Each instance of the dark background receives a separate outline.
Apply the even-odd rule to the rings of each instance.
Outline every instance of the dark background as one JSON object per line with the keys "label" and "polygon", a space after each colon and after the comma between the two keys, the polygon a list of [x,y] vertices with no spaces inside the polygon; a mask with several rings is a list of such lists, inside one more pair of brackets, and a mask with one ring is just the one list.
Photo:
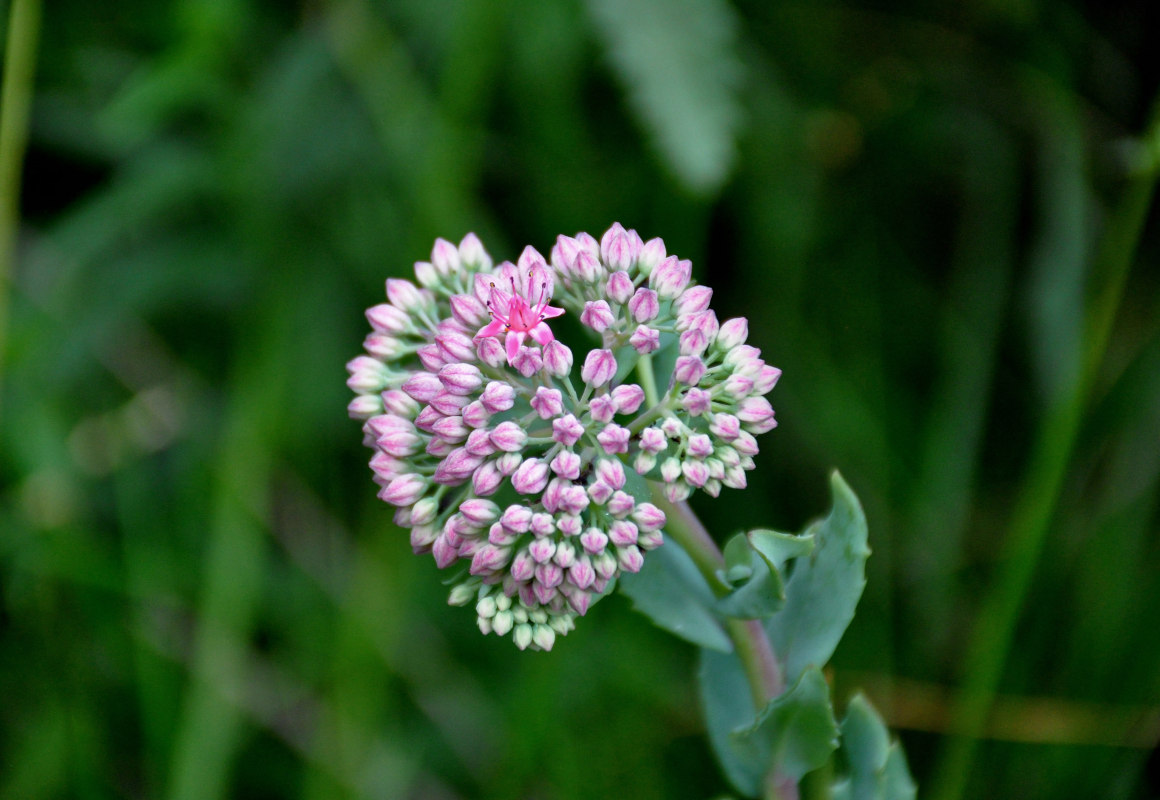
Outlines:
{"label": "dark background", "polygon": [[[747,525],[796,530],[828,507],[828,470],[838,467],[866,505],[874,552],[860,612],[832,663],[837,698],[864,687],[904,742],[925,797],[1158,798],[1160,699],[1160,280],[1157,217],[1146,205],[1160,160],[1160,128],[1148,126],[1158,82],[1157,4],[979,0],[960,2],[769,3],[716,0],[324,0],[61,1],[45,4],[12,282],[0,409],[0,790],[4,798],[707,798],[728,790],[702,738],[691,648],[653,629],[618,596],[599,604],[551,654],[518,652],[508,641],[477,635],[471,611],[449,608],[432,559],[414,557],[372,484],[357,423],[347,419],[344,362],[356,354],[386,276],[405,276],[435,240],[476,231],[497,259],[617,220],[692,260],[721,317],[748,316],[751,340],[785,375],[772,396],[781,426],[764,440],[748,490],[696,505],[718,540]],[[974,705],[956,703],[965,678],[980,691]],[[977,747],[962,749],[953,731],[979,735]]]}

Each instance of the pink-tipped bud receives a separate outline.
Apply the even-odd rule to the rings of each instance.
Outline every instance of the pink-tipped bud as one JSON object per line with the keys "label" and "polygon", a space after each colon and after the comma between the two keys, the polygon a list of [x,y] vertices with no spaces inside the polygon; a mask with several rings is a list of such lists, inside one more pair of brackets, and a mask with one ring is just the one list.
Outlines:
{"label": "pink-tipped bud", "polygon": [[437,344],[433,342],[417,348],[416,353],[424,370],[431,372],[437,372],[447,363],[442,352]]}
{"label": "pink-tipped bud", "polygon": [[353,419],[368,419],[377,414],[381,414],[384,409],[382,400],[380,395],[370,394],[356,396],[347,406],[349,416]]}
{"label": "pink-tipped bud", "polygon": [[444,386],[437,376],[428,372],[415,372],[402,384],[401,389],[415,400],[421,403],[428,403],[444,390]]}
{"label": "pink-tipped bud", "polygon": [[635,573],[639,571],[643,565],[644,558],[638,547],[634,545],[630,545],[622,548],[617,548],[617,561],[619,566],[622,571],[630,573]]}
{"label": "pink-tipped bud", "polygon": [[575,260],[582,249],[580,244],[576,239],[563,235],[559,235],[556,243],[552,250],[552,263],[563,275],[570,275],[574,273]]}
{"label": "pink-tipped bud", "polygon": [[462,417],[464,424],[471,428],[477,429],[485,427],[490,419],[490,415],[479,400],[471,402],[462,409]]}
{"label": "pink-tipped bud", "polygon": [[512,360],[512,366],[522,375],[526,378],[536,374],[543,367],[543,360],[539,349],[525,346],[521,346]]}
{"label": "pink-tipped bud", "polygon": [[574,415],[568,414],[553,421],[553,440],[569,447],[575,444],[584,434],[585,430],[583,426]]}
{"label": "pink-tipped bud", "polygon": [[459,512],[468,520],[477,526],[488,525],[498,517],[500,512],[499,508],[494,502],[478,498],[472,498],[460,503]]}
{"label": "pink-tipped bud", "polygon": [[626,234],[624,227],[618,222],[614,222],[603,234],[599,243],[599,254],[602,260],[607,263],[609,259],[610,250],[615,239]]}
{"label": "pink-tipped bud", "polygon": [[686,459],[682,464],[682,473],[686,481],[691,485],[698,488],[704,485],[708,481],[710,477],[707,465],[704,461],[697,459]]}
{"label": "pink-tipped bud", "polygon": [[542,419],[549,419],[563,412],[563,395],[558,389],[549,389],[545,387],[538,387],[533,398],[530,402],[532,407]]}
{"label": "pink-tipped bud", "polygon": [[527,440],[527,432],[515,421],[510,420],[499,423],[491,432],[490,437],[492,443],[497,449],[512,453],[522,450]]}
{"label": "pink-tipped bud", "polygon": [[377,494],[379,498],[395,506],[408,506],[416,502],[427,489],[427,482],[420,475],[413,473],[407,473],[394,479]]}
{"label": "pink-tipped bud", "polygon": [[618,413],[631,414],[637,411],[645,399],[645,391],[637,384],[622,384],[612,390],[611,395],[616,404]]}
{"label": "pink-tipped bud", "polygon": [[386,294],[391,304],[402,311],[411,312],[419,309],[428,304],[431,293],[424,294],[410,281],[402,279],[388,278],[386,282]]}
{"label": "pink-tipped bud", "polygon": [[443,417],[432,425],[432,432],[443,439],[454,442],[460,441],[467,437],[470,431],[462,422],[462,417],[457,415]]}
{"label": "pink-tipped bud", "polygon": [[425,287],[432,287],[440,284],[440,277],[434,266],[429,262],[415,262],[414,266],[414,270],[418,283]]}
{"label": "pink-tipped bud", "polygon": [[464,363],[452,363],[442,368],[438,373],[438,377],[448,392],[457,395],[470,395],[483,385],[483,377],[478,367]]}
{"label": "pink-tipped bud", "polygon": [[480,428],[469,432],[465,445],[466,449],[472,454],[486,457],[493,454],[497,449],[490,439],[490,431],[485,428]]}
{"label": "pink-tipped bud", "polygon": [[450,297],[449,301],[452,314],[454,318],[469,328],[479,328],[487,322],[489,316],[486,308],[474,295],[458,294]]}
{"label": "pink-tipped bud", "polygon": [[583,251],[578,254],[574,264],[573,271],[576,278],[585,283],[595,283],[599,281],[605,273],[604,268],[595,256],[586,251]]}
{"label": "pink-tipped bud", "polygon": [[652,320],[659,314],[659,304],[657,292],[642,287],[636,291],[628,303],[628,307],[634,318],[639,323],[644,323]]}
{"label": "pink-tipped bud", "polygon": [[530,554],[537,564],[544,564],[549,562],[555,554],[556,545],[552,539],[544,537],[536,539],[531,542],[528,548]]}
{"label": "pink-tipped bud", "polygon": [[506,564],[510,556],[510,548],[496,546],[488,543],[475,552],[469,571],[473,575],[484,575],[495,572]]}
{"label": "pink-tipped bud", "polygon": [[669,256],[651,272],[649,279],[649,284],[661,298],[675,298],[681,295],[689,281],[691,276],[691,262],[687,260],[680,260],[675,256]]}
{"label": "pink-tipped bud", "polygon": [[709,436],[704,434],[695,434],[689,437],[688,444],[688,453],[697,458],[708,458],[712,453],[713,449],[713,445]]}
{"label": "pink-tipped bud", "polygon": [[581,377],[584,382],[594,387],[599,387],[611,381],[617,371],[617,362],[611,350],[603,349],[596,349],[589,352],[582,368]]}
{"label": "pink-tipped bud", "polygon": [[402,342],[397,338],[386,333],[370,332],[364,339],[364,349],[372,356],[385,361],[393,360],[401,356],[404,352]]}
{"label": "pink-tipped bud", "polygon": [[701,330],[688,330],[680,334],[679,341],[679,351],[682,355],[691,356],[701,356],[709,346],[709,340]]}
{"label": "pink-tipped bud", "polygon": [[387,430],[377,437],[375,441],[376,446],[389,456],[396,458],[405,458],[417,453],[424,440],[413,430],[397,428],[395,429]]}
{"label": "pink-tipped bud", "polygon": [[556,550],[553,559],[556,565],[566,570],[573,566],[576,562],[576,549],[574,544],[569,541],[562,541],[556,544]]}
{"label": "pink-tipped bud", "polygon": [[781,370],[776,367],[766,365],[759,370],[758,375],[754,380],[753,390],[758,394],[766,394],[772,390],[776,385],[781,375]]}
{"label": "pink-tipped bud", "polygon": [[600,480],[596,480],[587,486],[587,494],[592,504],[603,505],[612,495],[614,490],[606,483]]}
{"label": "pink-tipped bud", "polygon": [[625,547],[637,543],[638,530],[637,526],[632,522],[625,520],[616,520],[609,526],[609,540],[615,545],[619,547]]}
{"label": "pink-tipped bud", "polygon": [[512,486],[519,494],[535,494],[541,492],[547,485],[550,475],[548,465],[538,458],[530,458],[523,461],[512,477]]}
{"label": "pink-tipped bud", "polygon": [[708,309],[714,291],[706,286],[695,286],[687,289],[674,303],[674,311],[680,316],[703,311]]}
{"label": "pink-tipped bud", "polygon": [[543,347],[542,354],[544,368],[552,375],[558,377],[565,377],[569,374],[573,364],[573,356],[571,351],[566,345],[555,339]]}
{"label": "pink-tipped bud", "polygon": [[501,381],[491,381],[486,386],[480,397],[480,401],[489,413],[495,414],[510,410],[514,405],[516,394],[515,388],[509,384]]}
{"label": "pink-tipped bud", "polygon": [[429,405],[425,405],[415,419],[414,423],[415,427],[428,433],[432,432],[434,423],[438,422],[444,415]]}
{"label": "pink-tipped bud", "polygon": [[708,413],[711,408],[712,396],[710,392],[695,387],[691,387],[685,394],[681,403],[684,409],[694,416],[699,416]]}
{"label": "pink-tipped bud", "polygon": [[498,469],[494,461],[485,461],[472,473],[472,491],[479,496],[488,496],[495,493],[503,482],[503,476]]}
{"label": "pink-tipped bud", "polygon": [[611,395],[606,394],[594,397],[589,403],[589,409],[593,420],[597,422],[606,423],[611,422],[617,410],[616,402]]}
{"label": "pink-tipped bud", "polygon": [[466,333],[444,329],[435,338],[435,343],[440,355],[446,363],[475,361],[477,355],[477,349],[471,338]]}
{"label": "pink-tipped bud", "polygon": [[623,466],[619,460],[606,458],[601,458],[596,463],[594,472],[598,479],[608,484],[612,489],[617,490],[621,489],[625,486],[626,477]]}
{"label": "pink-tipped bud", "polygon": [[705,363],[698,356],[684,355],[677,358],[673,372],[674,379],[679,382],[690,385],[696,385],[704,375],[706,371]]}
{"label": "pink-tipped bud", "polygon": [[[537,582],[547,588],[554,588],[560,585],[564,579],[564,572],[559,565],[549,562],[537,566],[535,570],[535,575]],[[545,539],[540,540],[541,541],[550,541]]]}
{"label": "pink-tipped bud", "polygon": [[500,472],[505,476],[509,476],[515,472],[523,461],[523,457],[521,453],[517,452],[503,454],[496,459],[496,465]]}
{"label": "pink-tipped bud", "polygon": [[681,463],[679,459],[675,457],[667,457],[661,464],[660,471],[662,479],[665,483],[670,483],[678,479],[681,474]]}
{"label": "pink-tipped bud", "polygon": [[761,426],[772,420],[775,412],[766,397],[758,396],[744,399],[739,405],[736,416],[743,423],[752,429],[755,426]]}
{"label": "pink-tipped bud", "polygon": [[561,450],[552,460],[550,466],[553,472],[562,478],[570,480],[578,480],[581,464],[581,459],[579,455],[570,450]]}
{"label": "pink-tipped bud", "polygon": [[488,271],[492,266],[492,260],[484,248],[480,240],[475,233],[468,233],[461,241],[458,247],[458,253],[461,264],[477,268],[481,271]]}
{"label": "pink-tipped bud", "polygon": [[565,536],[575,536],[579,534],[582,529],[582,521],[578,515],[564,514],[555,518],[555,524],[557,529]]}
{"label": "pink-tipped bud", "polygon": [[503,526],[509,530],[519,534],[526,533],[530,528],[533,512],[528,506],[514,504],[507,507],[503,512],[501,519]]}
{"label": "pink-tipped bud", "polygon": [[407,417],[414,417],[420,410],[419,404],[399,389],[392,389],[381,393],[384,410],[392,414]]}
{"label": "pink-tipped bud", "polygon": [[512,561],[509,572],[514,580],[522,582],[531,580],[533,578],[536,564],[535,560],[526,549],[521,549],[515,556]]}
{"label": "pink-tipped bud", "polygon": [[711,433],[720,438],[729,441],[736,439],[740,432],[740,421],[736,415],[721,413],[714,416],[709,429]]}
{"label": "pink-tipped bud", "polygon": [[590,503],[588,494],[582,486],[573,485],[562,488],[560,495],[560,509],[569,514],[580,514],[589,507]]}
{"label": "pink-tipped bud", "polygon": [[741,431],[737,437],[731,444],[741,456],[747,456],[751,457],[757,454],[759,450],[756,440],[752,434],[746,431]]}
{"label": "pink-tipped bud", "polygon": [[638,267],[643,274],[648,275],[665,260],[667,255],[665,245],[662,239],[658,237],[649,240],[643,244],[637,261]]}
{"label": "pink-tipped bud", "polygon": [[432,545],[439,535],[439,531],[431,525],[425,523],[411,528],[410,535],[410,542],[413,549],[416,554],[422,553],[430,551]]}
{"label": "pink-tipped bud", "polygon": [[479,337],[474,340],[477,356],[481,362],[495,368],[504,366],[507,362],[506,352],[498,337]]}
{"label": "pink-tipped bud", "polygon": [[748,334],[748,323],[746,317],[731,318],[721,325],[716,342],[717,346],[727,351],[746,342]]}
{"label": "pink-tipped bud", "polygon": [[639,447],[644,451],[652,454],[656,454],[666,449],[668,443],[668,439],[664,432],[659,428],[655,427],[649,427],[644,429],[640,432]]}
{"label": "pink-tipped bud", "polygon": [[607,454],[626,453],[628,448],[628,444],[631,434],[628,429],[614,423],[609,423],[597,436],[597,440]]}
{"label": "pink-tipped bud", "polygon": [[615,317],[608,303],[603,300],[586,302],[580,317],[581,322],[597,332],[603,332],[614,323]]}
{"label": "pink-tipped bud", "polygon": [[442,391],[429,401],[429,405],[440,413],[446,415],[459,415],[463,407],[468,404],[468,400],[466,396],[452,394],[446,391]]}
{"label": "pink-tipped bud", "polygon": [[483,458],[470,453],[464,448],[460,447],[453,450],[440,462],[436,468],[433,479],[437,483],[448,485],[456,485],[465,481],[483,462]]}
{"label": "pink-tipped bud", "polygon": [[636,351],[642,355],[651,353],[659,349],[659,331],[641,324],[634,332],[631,336],[629,341]]}
{"label": "pink-tipped bud", "polygon": [[439,533],[431,546],[431,550],[436,562],[437,567],[441,569],[445,568],[454,562],[458,556],[458,544],[449,538],[446,533]]}
{"label": "pink-tipped bud", "polygon": [[383,363],[377,359],[366,355],[356,357],[346,364],[346,368],[350,375],[346,385],[353,391],[360,394],[366,394],[381,391],[385,386],[389,376],[389,372]]}
{"label": "pink-tipped bud", "polygon": [[614,302],[621,304],[627,302],[634,292],[634,287],[633,282],[629,275],[626,271],[621,270],[611,274],[606,284],[606,291],[610,299]]}
{"label": "pink-tipped bud", "polygon": [[392,305],[384,303],[373,306],[366,311],[366,316],[374,330],[382,333],[393,334],[403,333],[411,329],[412,323],[409,315]]}
{"label": "pink-tipped bud", "polygon": [[432,251],[431,262],[440,276],[446,277],[460,270],[460,262],[458,248],[447,240],[441,238],[437,238]]}
{"label": "pink-tipped bud", "polygon": [[500,522],[496,522],[490,526],[487,539],[490,543],[501,547],[513,544],[520,538],[520,534],[508,529]]}
{"label": "pink-tipped bud", "polygon": [[589,553],[593,555],[597,555],[603,552],[608,543],[608,536],[602,531],[596,528],[590,528],[580,535],[581,546]]}
{"label": "pink-tipped bud", "polygon": [[605,509],[615,517],[622,517],[631,513],[635,506],[635,499],[630,495],[622,490],[617,490],[608,501]]}
{"label": "pink-tipped bud", "polygon": [[655,549],[664,543],[664,538],[663,533],[660,530],[648,532],[641,532],[638,537],[637,544],[642,550],[649,551]]}
{"label": "pink-tipped bud", "polygon": [[726,394],[735,399],[742,399],[753,393],[754,387],[754,383],[752,379],[742,374],[734,373],[727,378],[724,384],[724,390]]}

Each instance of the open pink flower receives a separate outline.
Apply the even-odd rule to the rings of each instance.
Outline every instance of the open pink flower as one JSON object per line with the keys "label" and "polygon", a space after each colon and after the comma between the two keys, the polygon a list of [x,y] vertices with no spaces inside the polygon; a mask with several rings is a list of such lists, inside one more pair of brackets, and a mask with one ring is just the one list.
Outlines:
{"label": "open pink flower", "polygon": [[536,264],[528,270],[526,281],[517,282],[517,276],[511,274],[514,270],[508,271],[508,279],[511,289],[510,293],[491,282],[487,308],[492,317],[491,321],[477,332],[476,338],[498,336],[502,333],[506,334],[505,348],[509,364],[513,361],[528,336],[541,345],[545,345],[554,340],[554,335],[545,320],[563,315],[564,309],[547,305],[551,299],[551,278],[546,269]]}

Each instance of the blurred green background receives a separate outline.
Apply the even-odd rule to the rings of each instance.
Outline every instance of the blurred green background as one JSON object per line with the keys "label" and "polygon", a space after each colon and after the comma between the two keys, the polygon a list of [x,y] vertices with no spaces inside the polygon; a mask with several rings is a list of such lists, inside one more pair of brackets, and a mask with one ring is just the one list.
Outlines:
{"label": "blurred green background", "polygon": [[748,315],[752,340],[785,375],[772,397],[782,426],[766,438],[748,490],[696,505],[719,539],[747,525],[795,530],[828,508],[827,471],[839,467],[867,506],[874,552],[862,608],[833,662],[837,698],[863,686],[902,738],[925,797],[1160,798],[1160,486],[1160,229],[1148,203],[1160,158],[1160,129],[1148,123],[1160,76],[1157,4],[1032,0],[777,2],[710,0],[179,0],[55,1],[36,17],[5,18],[9,58],[36,45],[35,86],[6,66],[5,122],[32,91],[18,234],[0,277],[3,372],[0,409],[0,795],[4,798],[708,798],[728,790],[702,738],[690,647],[653,629],[618,596],[599,604],[551,654],[518,652],[509,641],[477,635],[471,612],[450,607],[431,558],[416,558],[375,493],[357,423],[347,419],[344,362],[361,350],[365,307],[382,300],[383,280],[428,257],[433,239],[476,231],[497,258],[618,220],[691,259],[721,318]]}

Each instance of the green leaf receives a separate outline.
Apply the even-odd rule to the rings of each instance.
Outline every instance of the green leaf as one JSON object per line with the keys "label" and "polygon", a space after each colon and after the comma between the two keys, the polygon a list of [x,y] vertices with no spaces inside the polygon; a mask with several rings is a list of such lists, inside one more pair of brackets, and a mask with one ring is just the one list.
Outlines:
{"label": "green leaf", "polygon": [[771,568],[780,571],[788,560],[811,554],[815,545],[814,533],[807,531],[800,535],[790,534],[764,529],[755,529],[746,535],[751,547],[764,558]]}
{"label": "green leaf", "polygon": [[759,797],[764,775],[770,761],[765,755],[748,746],[741,746],[733,736],[735,731],[748,729],[756,720],[756,710],[745,673],[740,662],[734,653],[724,653],[701,649],[698,682],[705,717],[707,732],[712,747],[727,779],[742,794],[748,797]]}
{"label": "green leaf", "polygon": [[853,800],[900,800],[914,797],[916,791],[900,745],[891,743],[887,728],[878,713],[864,696],[858,694],[850,702],[841,726],[841,747],[849,773],[840,786],[841,796]]}
{"label": "green leaf", "polygon": [[770,568],[767,562],[752,549],[746,534],[738,534],[727,543],[724,552],[726,568],[720,576],[733,589],[730,593],[716,602],[717,611],[724,616],[740,619],[763,619],[772,615],[784,604],[784,593],[782,580],[779,572]]}
{"label": "green leaf", "polygon": [[648,554],[639,573],[623,575],[619,580],[620,590],[633,601],[635,609],[649,617],[657,626],[704,648],[727,652],[732,648],[731,642],[712,611],[715,601],[715,596],[689,556],[676,542],[669,540],[661,547]]}
{"label": "green leaf", "polygon": [[742,115],[736,92],[744,71],[736,52],[738,24],[736,14],[725,0],[587,0],[596,29],[605,42],[612,67],[628,91],[629,103],[669,168],[688,189],[705,193],[715,191],[726,178],[735,156],[735,138]]}
{"label": "green leaf", "polygon": [[810,665],[822,666],[827,663],[852,618],[865,584],[865,561],[869,554],[866,520],[858,499],[836,471],[832,476],[833,507],[827,518],[810,526],[805,534],[814,536],[816,543],[810,557],[796,560],[785,588],[786,600],[784,606],[764,624],[775,650],[783,661],[787,680],[792,681]]}
{"label": "green leaf", "polygon": [[780,773],[795,780],[825,764],[838,745],[838,727],[833,715],[828,686],[820,670],[814,666],[806,670],[798,681],[787,691],[770,701],[751,728],[737,733],[735,737],[741,745],[755,748],[756,753],[772,753],[772,766]]}

